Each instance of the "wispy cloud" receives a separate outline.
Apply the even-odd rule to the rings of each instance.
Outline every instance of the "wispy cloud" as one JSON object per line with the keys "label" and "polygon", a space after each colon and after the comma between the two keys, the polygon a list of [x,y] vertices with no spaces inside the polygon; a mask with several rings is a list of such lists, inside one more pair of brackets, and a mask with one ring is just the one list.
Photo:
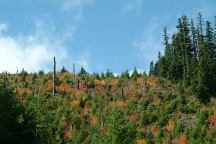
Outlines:
{"label": "wispy cloud", "polygon": [[79,68],[83,67],[89,72],[91,72],[90,63],[90,57],[91,57],[89,49],[85,49],[80,55],[76,56],[75,57],[73,61],[75,62],[77,68]]}
{"label": "wispy cloud", "polygon": [[[57,68],[60,69],[64,65],[70,70],[72,70],[72,63],[74,62],[79,69],[82,65],[86,70],[90,71],[90,52],[87,48],[83,50],[83,52],[70,55],[71,50],[66,43],[73,41],[75,34],[80,24],[73,23],[70,21],[65,24],[61,27],[57,26],[54,21],[47,16],[48,15],[43,15],[36,18],[32,18],[35,25],[35,29],[33,33],[28,34],[24,34],[21,32],[15,35],[10,35],[10,30],[7,23],[0,21],[0,71],[6,71],[14,73],[17,69],[21,69],[23,68],[30,72],[38,71],[38,70],[42,69],[47,72],[51,70],[53,57],[56,56],[57,62]],[[79,21],[83,19],[83,8],[87,5],[94,3],[95,0],[63,0],[56,2],[61,6],[59,7],[63,12],[67,12],[71,13],[75,20]]]}
{"label": "wispy cloud", "polygon": [[[42,69],[46,71],[50,71],[52,64],[52,60],[55,55],[57,58],[57,67],[60,68],[64,65],[70,67],[69,62],[73,63],[72,62],[72,58],[68,55],[67,47],[65,45],[65,39],[67,39],[67,35],[55,35],[55,30],[54,26],[48,26],[41,21],[37,21],[35,25],[35,32],[32,34],[24,35],[21,33],[17,35],[10,35],[6,32],[3,32],[0,36],[0,71],[8,71],[14,73],[17,69],[21,69],[23,68],[30,72],[38,71],[38,70]],[[80,54],[79,59],[74,60],[75,63],[80,63],[78,64],[83,66],[88,67],[88,61],[90,60],[85,60],[87,54]]]}
{"label": "wispy cloud", "polygon": [[[52,41],[55,39],[48,34],[44,32],[42,26],[36,25],[36,29],[34,34],[25,35],[21,34],[20,34],[13,36],[6,33],[3,33],[0,37],[0,71],[5,71],[14,72],[18,69],[24,68],[29,71],[37,71],[41,69],[43,69],[47,71],[53,56],[57,56],[57,54],[60,61],[61,61],[65,58],[66,58],[67,53],[64,47],[62,47],[62,44],[57,41]],[[61,47],[61,49],[57,48]]]}
{"label": "wispy cloud", "polygon": [[[141,73],[145,72],[145,70],[137,68],[138,73],[143,74]],[[132,76],[132,73],[133,75],[134,70],[129,70],[129,75]]]}
{"label": "wispy cloud", "polygon": [[[142,74],[146,71],[143,69],[136,68],[139,74]],[[134,70],[135,69],[131,70],[128,71],[129,75],[129,76],[133,76],[132,75],[134,71]],[[116,77],[121,75],[121,73],[117,73],[115,72],[112,74]],[[106,73],[106,72],[107,71],[103,72]]]}
{"label": "wispy cloud", "polygon": [[87,5],[93,4],[96,1],[94,0],[62,0],[60,3],[62,11],[71,12],[73,13],[73,16],[75,20],[80,21],[83,19],[83,8]]}
{"label": "wispy cloud", "polygon": [[123,11],[122,10],[123,14],[126,14],[134,12],[139,13],[140,9],[141,9],[143,4],[143,0],[127,0],[127,2],[125,6],[124,4]]}
{"label": "wispy cloud", "polygon": [[83,7],[85,5],[91,4],[95,2],[95,0],[62,0],[63,4],[62,9],[67,11],[78,7]]}
{"label": "wispy cloud", "polygon": [[3,22],[0,22],[0,34],[5,31],[7,31],[8,28],[8,24]]}
{"label": "wispy cloud", "polygon": [[149,25],[148,29],[144,32],[144,36],[141,38],[137,40],[132,41],[132,45],[137,51],[137,55],[140,60],[144,63],[145,67],[145,71],[147,71],[149,67],[149,63],[153,60],[155,61],[157,57],[157,53],[160,51],[163,52],[162,39],[162,30],[157,21],[158,20],[151,20],[149,24]]}

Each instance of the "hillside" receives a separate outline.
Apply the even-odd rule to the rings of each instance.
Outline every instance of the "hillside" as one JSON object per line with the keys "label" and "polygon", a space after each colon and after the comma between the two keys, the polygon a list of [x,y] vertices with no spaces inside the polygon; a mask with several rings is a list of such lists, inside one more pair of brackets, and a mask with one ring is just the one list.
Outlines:
{"label": "hillside", "polygon": [[[4,84],[10,87],[20,103],[28,110],[31,109],[35,114],[33,119],[36,121],[35,132],[41,136],[31,143],[105,143],[110,144],[123,143],[136,143],[140,144],[149,143],[179,143],[183,144],[190,143],[216,143],[216,98],[211,98],[210,102],[206,104],[202,103],[190,90],[183,88],[164,79],[152,76],[148,76],[134,72],[131,77],[125,73],[118,77],[114,77],[111,72],[104,75],[80,73],[75,76],[71,73],[65,71],[57,72],[56,85],[56,94],[52,95],[52,73],[45,74],[41,71],[38,73],[29,73],[23,71],[18,74],[1,74],[1,91]],[[17,118],[22,119],[23,125],[29,123],[24,114],[20,114]],[[7,136],[0,140],[2,144],[8,141]],[[19,140],[18,136],[12,139]],[[6,109],[1,107],[1,112]],[[25,136],[25,133],[20,137]]]}
{"label": "hillside", "polygon": [[108,69],[106,73],[96,73],[90,74],[82,66],[79,73],[75,73],[75,64],[73,64],[73,73],[69,71],[64,67],[59,71],[56,71],[56,61],[54,56],[53,69],[49,74],[42,71],[33,73],[29,73],[24,70],[15,74],[11,74],[6,72],[0,74],[0,143],[37,144],[42,144],[46,143],[51,144],[70,143],[77,144],[129,144],[133,143],[142,144],[148,143],[179,144],[216,144],[216,34],[216,16],[214,27],[209,20],[204,23],[203,17],[199,12],[197,20],[197,27],[195,27],[193,20],[184,15],[178,19],[177,27],[177,31],[170,37],[165,26],[163,35],[164,55],[159,52],[157,62],[150,62],[150,71],[148,75],[145,72],[141,74],[136,68],[130,76],[128,69],[120,75],[115,76]]}

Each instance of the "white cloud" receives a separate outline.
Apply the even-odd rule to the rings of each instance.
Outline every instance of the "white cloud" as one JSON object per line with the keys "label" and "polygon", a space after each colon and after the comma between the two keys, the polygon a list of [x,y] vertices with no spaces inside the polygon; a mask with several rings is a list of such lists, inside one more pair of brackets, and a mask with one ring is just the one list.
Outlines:
{"label": "white cloud", "polygon": [[127,14],[133,12],[134,12],[138,13],[142,7],[143,3],[143,0],[128,0],[126,4],[123,8],[123,14]]}
{"label": "white cloud", "polygon": [[[23,68],[31,72],[40,70],[41,69],[45,69],[43,70],[48,71],[48,67],[52,64],[52,58],[56,55],[61,63],[64,58],[66,58],[67,53],[64,47],[57,49],[58,46],[62,46],[54,42],[54,43],[48,40],[42,39],[44,38],[41,39],[36,35],[20,36],[22,35],[16,36],[10,36],[5,34],[0,36],[0,71],[8,71],[14,73],[18,68],[19,70]],[[43,37],[42,34],[41,37]]]}
{"label": "white cloud", "polygon": [[5,31],[7,31],[8,27],[8,24],[4,23],[5,22],[0,22],[0,34]]}
{"label": "white cloud", "polygon": [[120,74],[118,73],[113,73],[114,77],[120,76]]}
{"label": "white cloud", "polygon": [[143,62],[145,66],[145,71],[148,71],[150,62],[153,60],[155,61],[157,59],[157,55],[159,51],[163,52],[162,37],[162,28],[158,25],[156,20],[152,20],[151,22],[150,20],[149,26],[144,34],[143,38],[136,40],[132,42],[132,46],[137,50],[137,55],[140,60],[143,61]]}
{"label": "white cloud", "polygon": [[[137,68],[138,73],[143,74],[141,73],[146,72],[142,69]],[[134,68],[133,70],[129,70],[129,74],[131,77],[134,71]]]}
{"label": "white cloud", "polygon": [[[144,69],[136,68],[139,74],[142,74],[146,71]],[[131,70],[128,71],[129,75],[129,76],[133,76],[132,75],[134,71],[134,70],[135,69]],[[122,75],[119,73],[113,72],[113,75],[116,77]],[[103,72],[106,73],[106,72],[107,71]]]}
{"label": "white cloud", "polygon": [[[43,22],[39,21],[36,24],[36,29],[33,34],[25,35],[21,34],[15,35],[11,35],[4,33],[0,35],[0,72],[7,71],[13,73],[18,69],[22,69],[23,68],[28,71],[31,72],[37,71],[42,69],[46,71],[46,72],[51,70],[53,57],[56,56],[57,62],[57,68],[61,68],[64,65],[72,68],[72,66],[67,65],[70,61],[72,64],[72,59],[68,55],[67,49],[65,45],[65,41],[67,38],[68,34],[57,34],[52,31],[55,27],[45,25]],[[89,67],[87,59],[85,61],[86,54],[81,54],[75,62],[79,63],[85,67]],[[66,61],[66,65],[65,64]]]}
{"label": "white cloud", "polygon": [[77,68],[80,68],[78,70],[82,67],[83,67],[89,72],[91,72],[90,65],[89,66],[90,60],[90,53],[88,49],[85,49],[82,53],[74,58],[74,63],[75,63]]}
{"label": "white cloud", "polygon": [[[0,72],[7,71],[12,73],[16,72],[17,69],[21,70],[23,68],[30,72],[38,71],[38,70],[42,69],[47,72],[51,70],[53,57],[56,56],[57,62],[57,68],[60,69],[63,65],[70,70],[72,70],[72,64],[73,62],[79,67],[83,66],[86,70],[90,71],[90,65],[89,67],[90,59],[90,53],[88,49],[84,49],[81,53],[69,55],[70,52],[68,46],[67,48],[68,42],[72,41],[75,33],[79,25],[71,21],[65,24],[61,27],[56,27],[55,23],[46,15],[39,19],[34,19],[35,27],[34,33],[26,34],[20,33],[12,36],[9,32],[8,24],[0,21]],[[95,0],[62,0],[60,1],[54,0],[60,7],[63,12],[67,12],[72,15],[75,20],[78,21],[82,20],[83,14],[83,8],[87,5],[89,5],[95,2]]]}
{"label": "white cloud", "polygon": [[67,11],[78,7],[84,7],[82,6],[90,4],[94,3],[95,0],[63,0],[63,4],[62,9]]}
{"label": "white cloud", "polygon": [[78,21],[81,21],[83,18],[83,10],[84,6],[92,4],[96,1],[94,0],[63,0],[60,2],[61,8],[63,11],[72,12],[73,14],[73,18]]}

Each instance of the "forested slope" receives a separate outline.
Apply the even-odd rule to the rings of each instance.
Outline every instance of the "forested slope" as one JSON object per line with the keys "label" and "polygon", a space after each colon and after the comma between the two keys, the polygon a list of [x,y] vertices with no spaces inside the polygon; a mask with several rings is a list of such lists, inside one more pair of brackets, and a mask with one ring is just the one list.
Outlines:
{"label": "forested slope", "polygon": [[149,76],[145,73],[139,73],[135,67],[131,76],[128,71],[124,71],[121,75],[115,76],[109,71],[100,74],[96,73],[92,74],[87,73],[83,67],[79,72],[75,74],[75,67],[73,72],[68,72],[64,66],[60,71],[56,71],[54,58],[54,69],[49,73],[45,73],[41,71],[33,73],[27,73],[24,69],[20,72],[12,74],[6,72],[0,74],[0,143],[62,143],[72,143],[79,144],[83,143],[102,144],[120,144],[135,143],[142,144],[149,143],[198,144],[207,143],[211,144],[216,143],[216,59],[216,33],[211,23],[207,21],[205,26],[203,23],[202,15],[199,14],[197,23],[198,27],[194,28],[193,19],[189,25],[188,17],[183,15],[178,21],[177,30],[170,40],[166,27],[164,30],[164,41],[165,51],[164,55],[159,54],[158,59],[155,63],[151,63]]}
{"label": "forested slope", "polygon": [[193,92],[204,102],[208,101],[210,97],[216,95],[216,16],[213,24],[209,21],[204,22],[203,18],[201,13],[199,13],[197,18],[196,27],[194,23],[194,20],[189,18],[185,15],[178,19],[177,28],[177,32],[170,36],[167,31],[166,26],[164,29],[164,55],[158,54],[158,59],[155,63],[151,62],[150,70],[150,74],[168,79],[169,79],[173,82],[178,83],[185,87],[190,87]]}
{"label": "forested slope", "polygon": [[[34,110],[34,113],[29,120],[21,113],[17,113],[15,119],[25,125],[34,121],[38,123],[36,126],[26,127],[22,127],[27,129],[31,128],[35,129],[35,136],[44,136],[35,138],[42,140],[34,143],[44,143],[44,138],[47,143],[139,143],[216,143],[216,98],[211,98],[209,104],[203,104],[191,91],[176,85],[162,78],[157,78],[153,76],[148,76],[139,74],[135,71],[131,78],[126,71],[122,76],[114,78],[111,72],[101,76],[97,75],[81,74],[75,76],[71,73],[66,72],[62,72],[57,73],[56,88],[56,95],[52,94],[52,73],[44,74],[41,72],[32,74],[28,74],[24,71],[19,74],[12,75],[8,74],[2,74],[1,77],[4,77],[4,81],[12,86],[13,90],[19,101],[24,107]],[[13,106],[6,106],[1,108],[1,111],[6,111]],[[15,137],[8,135],[8,140],[15,139],[20,140],[20,137]],[[29,136],[24,134],[16,136],[23,136],[27,137]],[[0,117],[3,119],[7,119],[7,117]],[[4,120],[9,123],[11,121]],[[28,143],[28,138],[25,142]]]}

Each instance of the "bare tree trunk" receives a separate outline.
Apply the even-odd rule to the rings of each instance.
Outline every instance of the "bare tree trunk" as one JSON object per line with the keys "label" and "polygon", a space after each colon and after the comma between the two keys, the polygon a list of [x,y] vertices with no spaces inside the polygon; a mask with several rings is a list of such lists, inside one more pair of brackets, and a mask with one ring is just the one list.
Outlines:
{"label": "bare tree trunk", "polygon": [[55,95],[56,91],[56,84],[55,86],[56,80],[56,61],[54,56],[54,61],[53,74],[53,95]]}
{"label": "bare tree trunk", "polygon": [[79,86],[80,82],[79,77],[77,80],[77,88],[79,91]]}
{"label": "bare tree trunk", "polygon": [[121,85],[121,94],[123,98],[124,96],[124,85]]}

